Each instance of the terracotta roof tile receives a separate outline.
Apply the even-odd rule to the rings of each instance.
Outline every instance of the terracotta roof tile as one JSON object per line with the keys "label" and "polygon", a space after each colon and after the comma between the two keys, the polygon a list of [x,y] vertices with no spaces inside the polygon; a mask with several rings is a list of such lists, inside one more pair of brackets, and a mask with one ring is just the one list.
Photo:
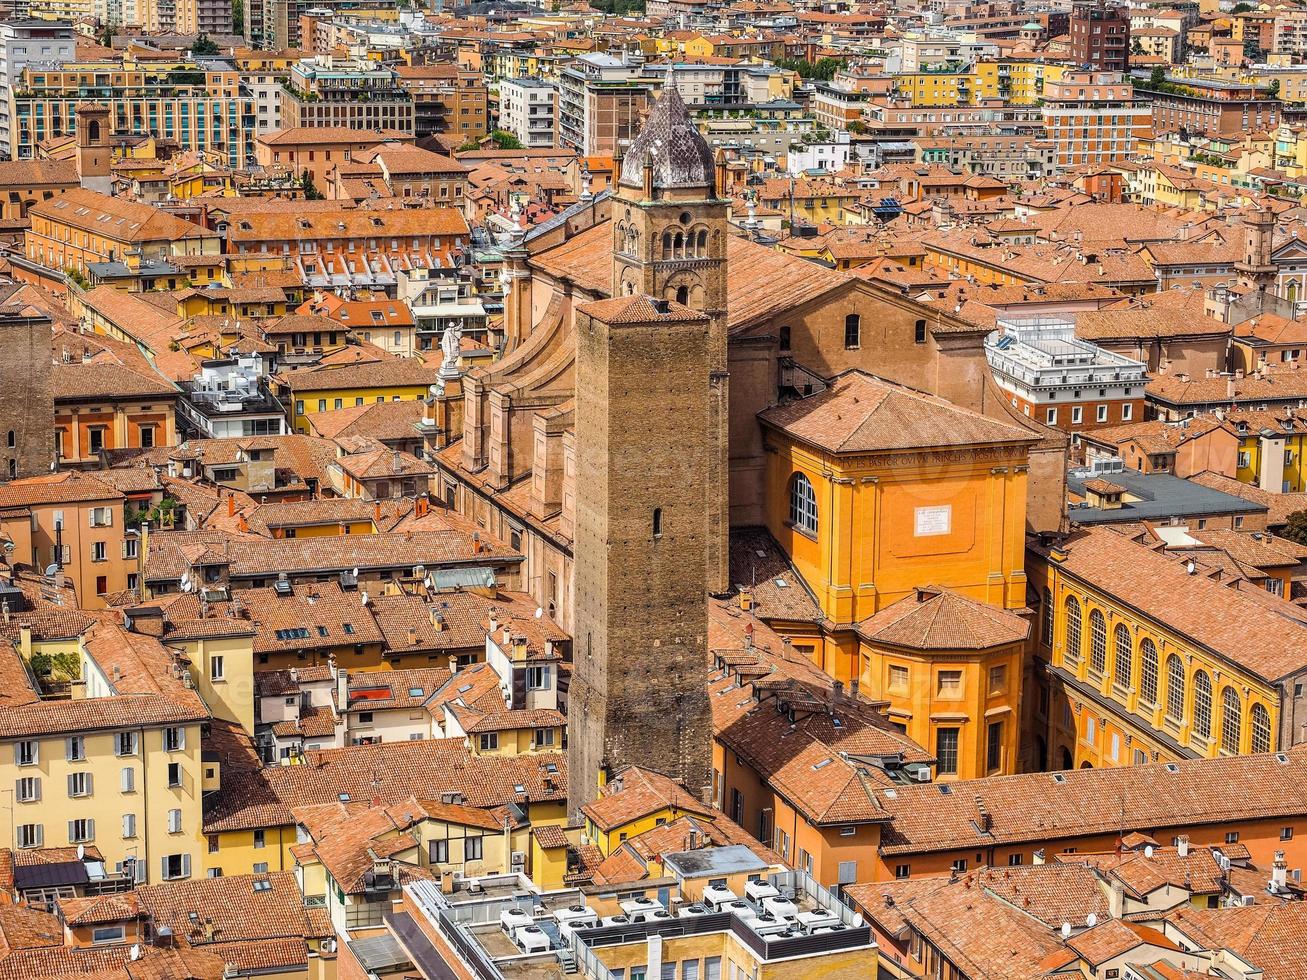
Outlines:
{"label": "terracotta roof tile", "polygon": [[868,452],[966,446],[996,443],[1034,442],[1034,438],[1025,431],[978,414],[937,397],[854,370],[835,377],[825,391],[762,411],[758,416],[762,422],[800,440],[831,452]]}
{"label": "terracotta roof tile", "polygon": [[858,625],[858,634],[868,641],[919,650],[984,649],[1024,642],[1029,632],[1029,621],[1013,613],[973,600],[953,591],[932,586],[918,588],[915,594],[890,605]]}

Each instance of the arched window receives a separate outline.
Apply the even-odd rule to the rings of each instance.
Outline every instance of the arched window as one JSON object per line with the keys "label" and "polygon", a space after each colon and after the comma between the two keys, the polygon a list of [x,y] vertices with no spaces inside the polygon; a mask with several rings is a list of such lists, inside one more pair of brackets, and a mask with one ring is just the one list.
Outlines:
{"label": "arched window", "polygon": [[1140,696],[1142,700],[1151,705],[1157,703],[1158,685],[1158,657],[1155,645],[1151,639],[1145,638],[1141,644],[1141,667]]}
{"label": "arched window", "polygon": [[1100,675],[1106,670],[1106,656],[1107,640],[1106,621],[1101,611],[1095,609],[1090,612],[1091,654],[1090,669]]}
{"label": "arched window", "polygon": [[681,231],[677,231],[674,236],[673,249],[675,257],[679,258],[684,257],[685,251],[685,245],[684,236]]}
{"label": "arched window", "polygon": [[101,132],[100,124],[98,120],[90,120],[88,124],[88,141],[93,144],[100,140]]}
{"label": "arched window", "polygon": [[1183,664],[1177,655],[1172,654],[1168,657],[1167,666],[1166,716],[1178,722],[1183,719],[1185,696],[1185,680]]}
{"label": "arched window", "polygon": [[1130,688],[1132,680],[1132,661],[1133,647],[1129,629],[1123,624],[1118,624],[1114,632],[1115,683],[1124,688]]}
{"label": "arched window", "polygon": [[660,537],[662,533],[662,508],[654,508],[652,514],[652,532],[654,537]]}
{"label": "arched window", "polygon": [[1194,676],[1193,730],[1196,735],[1203,738],[1210,738],[1212,730],[1212,687],[1209,675],[1203,671],[1198,671]]}
{"label": "arched window", "polygon": [[808,478],[803,473],[796,473],[791,481],[789,518],[792,525],[801,531],[816,535],[818,528],[818,513],[814,489]]}
{"label": "arched window", "polygon": [[846,314],[845,325],[845,345],[846,349],[857,349],[860,345],[860,316],[855,313]]}
{"label": "arched window", "polygon": [[1066,617],[1064,665],[1073,671],[1079,660],[1081,649],[1081,611],[1079,603],[1074,596],[1068,596],[1065,603],[1066,609]]}
{"label": "arched window", "polygon": [[1225,751],[1236,755],[1240,751],[1242,727],[1242,707],[1238,693],[1232,686],[1226,686],[1222,692],[1222,711],[1221,748]]}
{"label": "arched window", "polygon": [[1045,587],[1043,594],[1042,642],[1045,646],[1051,648],[1053,642],[1054,628],[1054,621],[1053,600],[1051,591]]}
{"label": "arched window", "polygon": [[662,258],[671,258],[673,246],[673,234],[669,231],[665,231],[662,237]]}
{"label": "arched window", "polygon": [[708,233],[706,229],[702,229],[697,232],[695,249],[697,257],[707,257],[707,251]]}
{"label": "arched window", "polygon": [[11,429],[7,431],[6,442],[6,446],[11,449],[16,448],[16,434],[15,430]]}
{"label": "arched window", "polygon": [[780,351],[787,352],[791,350],[791,327],[787,326],[783,326],[779,329],[778,346]]}
{"label": "arched window", "polygon": [[688,304],[689,298],[689,287],[686,285],[680,285],[676,291],[676,302],[679,304],[684,305]]}
{"label": "arched window", "polygon": [[1269,713],[1265,707],[1258,703],[1254,703],[1250,709],[1251,731],[1251,752],[1256,753],[1265,753],[1271,751],[1272,743],[1271,723]]}

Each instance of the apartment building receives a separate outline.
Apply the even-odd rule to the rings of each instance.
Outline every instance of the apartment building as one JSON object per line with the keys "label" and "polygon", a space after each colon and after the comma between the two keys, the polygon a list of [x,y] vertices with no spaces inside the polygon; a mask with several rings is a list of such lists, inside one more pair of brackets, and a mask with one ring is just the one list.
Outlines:
{"label": "apartment building", "polygon": [[278,128],[258,135],[255,140],[255,159],[261,167],[282,167],[299,176],[308,171],[317,187],[327,188],[332,171],[339,165],[352,163],[357,155],[382,145],[413,146],[413,134],[390,128],[357,129],[349,126],[321,126],[314,125]]}
{"label": "apartment building", "polygon": [[135,528],[129,528],[125,495],[110,483],[72,470],[15,480],[0,488],[0,507],[4,512],[0,527],[13,545],[12,561],[40,571],[52,570],[73,590],[81,606],[88,609],[103,608],[106,597],[138,585],[139,542]]}
{"label": "apartment building", "polygon": [[1050,317],[998,319],[998,329],[986,340],[985,351],[995,382],[1009,397],[1013,408],[1046,425],[1076,434],[1101,426],[1108,426],[1143,419],[1147,378],[1143,364],[1076,338],[1074,321]]}
{"label": "apartment building", "polygon": [[1239,137],[1246,133],[1276,129],[1281,119],[1282,103],[1255,83],[1211,78],[1188,78],[1167,76],[1165,90],[1155,90],[1147,86],[1135,88],[1138,95],[1150,109],[1153,129],[1157,132],[1182,130],[1211,137]]}
{"label": "apartment building", "polygon": [[56,65],[75,60],[75,40],[71,24],[41,19],[15,19],[0,23],[0,159],[9,159],[15,155],[11,130],[12,121],[10,117],[13,91],[24,70],[29,64]]}
{"label": "apartment building", "polygon": [[1131,26],[1128,8],[1102,0],[1094,4],[1081,3],[1073,5],[1070,18],[1070,58],[1076,65],[1095,71],[1124,72],[1128,70],[1131,38]]}
{"label": "apartment building", "polygon": [[558,137],[556,121],[557,88],[543,79],[529,78],[503,79],[499,86],[500,107],[499,128],[511,133],[527,148],[556,147]]}
{"label": "apartment building", "polygon": [[582,55],[558,74],[558,145],[578,149],[582,156],[611,155],[637,135],[653,92],[652,86],[641,78],[639,66],[605,54]]}
{"label": "apartment building", "polygon": [[153,207],[79,188],[34,206],[28,211],[32,226],[24,232],[24,250],[27,259],[48,269],[60,272],[72,268],[85,272],[90,264],[120,260],[132,252],[144,259],[160,260],[178,256],[218,255],[222,239],[215,233]]}
{"label": "apartment building", "polygon": [[1136,100],[1134,87],[1118,72],[1074,71],[1065,73],[1060,79],[1046,83],[1042,113],[1047,136],[1056,146],[1056,164],[1060,169],[1083,164],[1103,164],[1127,158],[1134,152],[1135,140],[1148,131],[1149,111],[1147,104]]}
{"label": "apartment building", "polygon": [[412,98],[414,110],[414,135],[418,138],[444,133],[471,141],[489,132],[489,91],[482,73],[451,64],[431,65],[400,65],[395,68],[399,84]]}
{"label": "apartment building", "polygon": [[209,719],[208,709],[188,680],[188,670],[175,653],[156,640],[113,625],[96,625],[81,636],[75,648],[80,661],[77,698],[69,700],[30,670],[30,659],[10,644],[0,644],[0,670],[8,697],[0,713],[0,782],[12,790],[12,802],[0,818],[4,833],[18,851],[42,847],[96,847],[103,856],[106,873],[127,882],[157,882],[189,878],[202,868],[201,808],[207,773],[201,761],[201,728]]}
{"label": "apartment building", "polygon": [[337,59],[327,55],[295,63],[280,94],[280,120],[283,127],[341,127],[362,130],[392,129],[408,134],[414,133],[414,98],[400,83],[396,70],[376,63]]}
{"label": "apartment building", "polygon": [[244,166],[253,156],[255,107],[238,71],[230,64],[187,61],[159,62],[128,59],[79,63],[70,57],[60,64],[28,64],[16,77],[11,128],[11,155],[18,158],[35,158],[37,144],[48,138],[75,133],[77,107],[91,98],[109,107],[109,129],[114,134],[152,135],[172,140],[191,149],[220,152],[230,166]]}
{"label": "apartment building", "polygon": [[180,34],[191,35],[228,36],[233,33],[233,6],[230,0],[174,0],[175,30]]}
{"label": "apartment building", "polygon": [[1031,584],[1041,598],[1038,655],[1048,663],[1048,693],[1039,695],[1049,703],[1047,732],[1035,734],[1054,768],[1125,766],[1283,750],[1303,740],[1301,729],[1295,723],[1307,668],[1303,650],[1303,624],[1288,604],[1256,586],[1234,587],[1211,578],[1203,554],[1163,554],[1109,528],[1091,528],[1051,543],[1032,543],[1029,549]]}

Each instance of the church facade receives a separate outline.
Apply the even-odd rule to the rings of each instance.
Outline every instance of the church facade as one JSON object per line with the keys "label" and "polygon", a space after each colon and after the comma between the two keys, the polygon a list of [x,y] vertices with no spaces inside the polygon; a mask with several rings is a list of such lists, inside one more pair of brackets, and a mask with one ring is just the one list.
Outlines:
{"label": "church facade", "polygon": [[[986,330],[932,303],[777,251],[730,233],[713,157],[670,87],[623,158],[616,186],[524,235],[505,255],[505,351],[494,363],[471,370],[430,408],[429,441],[444,501],[526,555],[524,586],[574,636],[575,666],[567,707],[572,718],[573,805],[593,797],[601,771],[637,761],[673,774],[697,792],[707,786],[706,597],[752,590],[754,541],[762,537],[788,567],[810,611],[777,610],[770,620],[831,674],[846,680],[877,677],[880,666],[866,663],[852,611],[868,618],[920,585],[935,584],[1011,610],[1025,605],[1022,540],[1026,526],[1055,526],[1057,514],[1029,511],[1026,499],[1060,498],[1065,442],[1014,414],[989,376],[982,344]],[[951,549],[917,547],[911,560],[931,567],[900,569],[892,552],[880,562],[889,590],[863,574],[872,564],[845,563],[820,582],[821,600],[805,581],[832,553],[845,553],[879,516],[847,507],[826,511],[823,543],[793,532],[788,491],[802,451],[764,414],[784,404],[815,405],[850,371],[929,400],[961,434],[937,441],[932,459],[970,453],[970,462],[944,473],[923,456],[918,492],[955,501],[960,527],[948,540],[967,543],[965,560],[953,561]],[[874,472],[867,459],[813,474],[841,488]],[[994,529],[981,526],[997,506],[1005,514]],[[968,433],[979,433],[985,452],[974,451]]]}

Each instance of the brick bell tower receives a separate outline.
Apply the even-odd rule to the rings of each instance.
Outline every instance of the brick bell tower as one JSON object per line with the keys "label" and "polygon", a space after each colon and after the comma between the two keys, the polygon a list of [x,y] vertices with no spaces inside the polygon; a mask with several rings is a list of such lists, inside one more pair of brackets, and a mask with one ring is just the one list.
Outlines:
{"label": "brick bell tower", "polygon": [[692,123],[670,76],[644,127],[623,156],[612,206],[613,260],[611,296],[642,295],[673,301],[705,313],[710,319],[709,365],[712,393],[708,436],[711,448],[705,495],[708,515],[707,591],[718,595],[728,591],[729,482],[727,336],[727,280],[728,202],[721,194],[714,155]]}
{"label": "brick bell tower", "polygon": [[707,597],[724,578],[726,513],[725,204],[715,196],[713,155],[689,121],[679,95],[669,84],[624,160],[613,206],[613,298],[577,308],[576,410],[577,488],[574,602],[573,677],[569,694],[569,806],[573,813],[596,796],[601,777],[632,763],[663,771],[705,798],[709,792],[711,717],[707,696]]}

